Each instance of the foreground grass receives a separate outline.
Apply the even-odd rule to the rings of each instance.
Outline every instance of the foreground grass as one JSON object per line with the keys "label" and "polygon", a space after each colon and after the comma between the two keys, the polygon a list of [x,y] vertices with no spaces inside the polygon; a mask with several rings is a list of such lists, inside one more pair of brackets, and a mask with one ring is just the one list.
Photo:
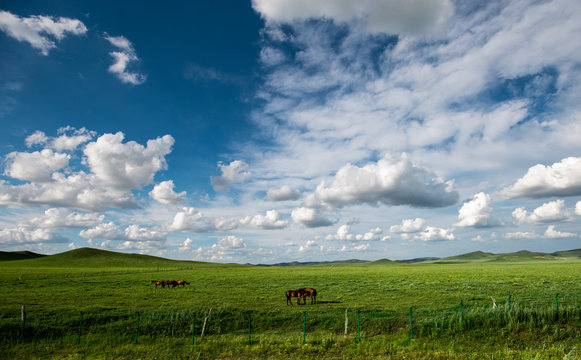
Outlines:
{"label": "foreground grass", "polygon": [[[107,265],[67,266],[67,261],[56,265],[45,262],[13,261],[0,263],[0,358],[36,359],[85,358],[108,359],[128,358],[157,359],[164,358],[191,359],[234,358],[318,358],[349,359],[353,358],[492,359],[581,359],[581,293],[581,260],[571,260],[473,264],[336,264],[294,267],[263,267],[211,264],[168,263],[156,260],[154,267],[142,262],[134,266]],[[288,307],[284,293],[288,288],[317,287],[319,304]],[[148,282],[166,279],[185,279],[192,283],[188,288],[156,289]],[[27,305],[27,321],[23,341],[19,342],[21,305]],[[410,306],[413,310],[415,339],[410,339],[409,316]],[[211,308],[204,338],[199,338],[204,319]],[[80,311],[84,314],[82,337],[78,337]],[[137,311],[140,315],[140,333],[135,344]],[[252,320],[251,345],[248,345],[248,315]],[[344,336],[345,310],[349,319],[349,334]],[[191,343],[192,323],[195,323],[195,346]],[[491,296],[497,299],[498,309],[492,309]],[[357,333],[357,313],[359,313],[359,337]]]}

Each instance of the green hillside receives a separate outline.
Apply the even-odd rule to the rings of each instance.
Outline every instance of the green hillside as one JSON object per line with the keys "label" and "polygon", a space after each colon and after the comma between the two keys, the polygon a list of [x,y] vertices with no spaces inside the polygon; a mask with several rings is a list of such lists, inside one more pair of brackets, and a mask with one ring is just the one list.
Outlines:
{"label": "green hillside", "polygon": [[188,268],[206,263],[191,261],[184,261],[172,260],[148,255],[120,253],[116,252],[90,248],[81,248],[57,254],[7,263],[8,264],[17,266],[36,267],[100,268],[145,268],[159,267],[164,268]]}
{"label": "green hillside", "polygon": [[29,259],[37,258],[47,256],[45,255],[36,253],[28,251],[18,251],[8,252],[0,251],[0,261],[22,260]]}

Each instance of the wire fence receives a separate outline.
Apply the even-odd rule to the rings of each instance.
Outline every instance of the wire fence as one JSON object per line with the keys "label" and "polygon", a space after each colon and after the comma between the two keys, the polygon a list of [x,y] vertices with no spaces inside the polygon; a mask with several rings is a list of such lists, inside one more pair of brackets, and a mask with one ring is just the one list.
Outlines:
{"label": "wire fence", "polygon": [[24,343],[38,343],[81,344],[92,343],[121,344],[154,342],[161,338],[181,339],[193,345],[209,337],[234,336],[249,344],[257,343],[265,337],[293,338],[306,343],[311,335],[341,335],[354,337],[358,341],[377,336],[398,333],[414,338],[478,329],[541,327],[555,325],[581,329],[581,294],[571,292],[533,297],[520,297],[510,296],[485,302],[481,300],[460,300],[457,305],[434,308],[411,307],[407,310],[339,309],[317,309],[317,304],[271,311],[243,311],[225,308],[190,311],[125,311],[105,310],[82,312],[73,310],[61,311],[29,311],[24,307],[18,311],[0,313],[0,342],[5,346]]}

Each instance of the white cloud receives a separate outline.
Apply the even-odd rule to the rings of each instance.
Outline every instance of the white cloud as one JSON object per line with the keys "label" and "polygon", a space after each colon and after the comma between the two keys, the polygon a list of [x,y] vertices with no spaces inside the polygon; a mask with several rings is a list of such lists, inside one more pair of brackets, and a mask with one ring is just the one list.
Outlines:
{"label": "white cloud", "polygon": [[220,169],[222,174],[216,177],[211,177],[211,183],[215,190],[226,190],[231,185],[235,183],[243,182],[251,176],[251,172],[248,171],[249,166],[244,161],[236,160],[225,166],[222,162],[217,163]]}
{"label": "white cloud", "polygon": [[314,240],[307,240],[303,245],[299,246],[298,252],[301,253],[305,253],[313,251],[315,248],[316,250],[318,245],[317,242]]}
{"label": "white cloud", "polygon": [[456,240],[455,235],[448,229],[439,228],[435,227],[428,226],[419,234],[413,237],[416,240],[420,240],[425,242],[436,241],[451,241]]}
{"label": "white cloud", "polygon": [[183,243],[178,246],[178,251],[181,252],[188,252],[192,251],[192,245],[193,241],[189,238],[186,238]]}
{"label": "white cloud", "polygon": [[309,208],[303,207],[294,209],[291,213],[291,216],[294,222],[294,223],[310,228],[326,226],[332,225],[333,221],[323,216],[318,209]]}
{"label": "white cloud", "polygon": [[257,228],[264,229],[282,229],[288,226],[288,220],[282,220],[280,214],[275,210],[268,210],[265,216],[259,215],[255,215],[254,217],[250,218],[248,222],[253,226]]}
{"label": "white cloud", "polygon": [[83,230],[78,234],[85,238],[93,240],[95,239],[118,240],[125,240],[125,235],[113,221],[108,223],[102,223],[90,229]]}
{"label": "white cloud", "polygon": [[67,238],[57,233],[52,229],[45,228],[31,229],[33,230],[20,226],[16,228],[7,228],[0,230],[0,245],[5,246],[10,246],[28,244],[57,243],[66,243],[70,241]]}
{"label": "white cloud", "polygon": [[174,192],[174,184],[172,180],[167,180],[155,185],[153,189],[149,194],[153,199],[163,204],[168,205],[174,205],[183,202],[186,195],[186,191],[178,193]]}
{"label": "white cloud", "polygon": [[316,1],[300,0],[252,0],[252,7],[264,18],[270,22],[292,22],[296,20],[305,20],[311,18],[321,18],[332,19],[338,22],[351,22],[356,19],[363,20],[368,31],[375,32],[432,36],[436,33],[440,34],[444,32],[448,21],[454,13],[454,7],[452,2],[448,0],[409,0],[404,2],[395,0],[370,0],[346,1],[320,0]]}
{"label": "white cloud", "polygon": [[97,178],[109,186],[119,189],[125,189],[138,188],[152,183],[155,173],[166,168],[165,156],[171,152],[175,139],[169,135],[159,137],[154,140],[148,140],[146,147],[133,141],[123,143],[124,135],[121,131],[114,134],[105,134],[101,136],[94,142],[87,144],[84,150],[86,161]]}
{"label": "white cloud", "polygon": [[347,205],[364,203],[374,205],[381,203],[389,205],[408,205],[418,207],[439,207],[451,205],[458,201],[458,193],[452,189],[452,182],[443,180],[427,169],[413,165],[404,153],[398,160],[388,155],[376,162],[360,167],[348,164],[340,168],[333,179],[332,183],[327,187],[324,181],[317,187],[313,196],[324,204],[338,209]]}
{"label": "white cloud", "polygon": [[49,149],[30,153],[24,152],[12,152],[6,156],[7,168],[6,166],[5,175],[21,180],[39,182],[47,182],[51,181],[51,176],[54,172],[67,166],[70,158],[69,154],[56,153]]}
{"label": "white cloud", "polygon": [[408,219],[402,220],[402,225],[394,225],[390,227],[390,233],[413,233],[422,231],[426,226],[426,220],[419,218],[414,219]]}
{"label": "white cloud", "polygon": [[549,202],[542,205],[529,214],[524,207],[516,208],[511,215],[516,219],[517,223],[543,223],[569,220],[570,215],[566,209],[564,200],[557,200],[555,201]]}
{"label": "white cloud", "polygon": [[502,193],[506,198],[516,198],[523,197],[538,198],[556,196],[576,196],[581,195],[581,158],[573,157],[568,157],[557,163],[555,163],[551,166],[546,166],[539,164],[531,167],[523,177],[517,180],[515,184],[503,190]]}
{"label": "white cloud", "polygon": [[154,242],[165,241],[167,233],[166,232],[156,228],[142,228],[135,224],[128,226],[123,232],[113,221],[108,223],[102,223],[90,229],[83,230],[78,234],[82,237],[93,240],[97,239],[130,241],[145,242]]}
{"label": "white cloud", "polygon": [[23,41],[28,43],[33,47],[41,51],[42,55],[48,55],[49,51],[56,47],[53,38],[59,41],[65,38],[67,34],[76,35],[84,35],[88,30],[80,20],[61,17],[57,18],[49,16],[41,16],[35,15],[28,17],[20,17],[9,12],[5,11],[0,11],[0,30],[4,31],[7,35],[19,41]]}
{"label": "white cloud", "polygon": [[512,233],[506,233],[505,236],[506,239],[532,239],[539,238],[539,237],[536,233],[532,232],[514,232]]}
{"label": "white cloud", "polygon": [[493,208],[491,205],[491,200],[489,195],[482,192],[475,194],[472,200],[465,202],[459,211],[458,218],[461,220],[453,226],[461,227],[491,227],[501,225],[500,221],[491,215]]}
{"label": "white cloud", "polygon": [[296,200],[300,198],[300,191],[296,190],[292,190],[289,185],[284,185],[280,188],[269,188],[266,195],[265,200],[272,201],[279,201]]}
{"label": "white cloud", "polygon": [[34,145],[40,145],[45,144],[48,140],[44,132],[37,130],[32,134],[27,137],[26,136],[25,143],[27,147],[31,147]]}
{"label": "white cloud", "polygon": [[383,231],[380,227],[378,227],[371,229],[365,233],[361,234],[354,234],[350,233],[350,225],[344,224],[338,228],[336,234],[330,234],[325,237],[326,240],[354,241],[385,241],[389,240],[389,236],[380,237]]}
{"label": "white cloud", "polygon": [[[68,126],[57,130],[61,135],[55,138],[51,141],[50,147],[58,151],[66,151],[75,150],[78,146],[87,142],[93,139],[97,132],[87,130],[86,128],[76,129],[72,127]],[[37,134],[35,132],[33,135]]]}
{"label": "white cloud", "polygon": [[575,210],[575,214],[581,216],[581,201],[579,201],[576,203]]}
{"label": "white cloud", "polygon": [[51,228],[55,229],[60,228],[80,228],[96,226],[102,222],[104,218],[104,215],[96,213],[86,213],[74,212],[68,209],[51,208],[46,210],[42,216],[38,216],[30,219],[29,224],[32,226],[43,228]]}
{"label": "white cloud", "polygon": [[168,228],[172,231],[189,231],[201,233],[216,231],[227,231],[235,229],[241,225],[242,223],[240,219],[233,217],[227,217],[213,218],[207,217],[198,209],[191,207],[184,207],[181,211],[177,212],[174,217],[172,225]]}
{"label": "white cloud", "polygon": [[557,230],[556,230],[554,225],[549,225],[546,230],[544,234],[544,238],[550,239],[565,238],[578,237],[578,235],[574,233],[566,232],[561,232]]}
{"label": "white cloud", "polygon": [[147,76],[137,72],[131,72],[127,70],[128,64],[131,62],[138,61],[139,59],[136,54],[132,43],[126,38],[122,36],[112,37],[105,33],[105,39],[111,43],[114,46],[122,51],[114,51],[109,53],[115,60],[113,64],[109,67],[109,71],[117,76],[122,82],[137,85],[143,84],[146,80]]}

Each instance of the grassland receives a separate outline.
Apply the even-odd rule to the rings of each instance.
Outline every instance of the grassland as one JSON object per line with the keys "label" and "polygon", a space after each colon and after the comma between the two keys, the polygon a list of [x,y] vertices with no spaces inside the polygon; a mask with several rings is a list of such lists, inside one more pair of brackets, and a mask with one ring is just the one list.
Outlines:
{"label": "grassland", "polygon": [[[480,253],[429,263],[407,264],[385,261],[366,263],[339,263],[303,266],[268,267],[175,261],[158,258],[81,249],[71,252],[26,260],[0,262],[0,314],[1,358],[95,358],[104,359],[127,358],[346,358],[508,359],[551,358],[581,358],[581,259],[573,252],[550,257],[530,253],[502,256]],[[319,292],[318,305],[287,306],[284,293],[288,288],[316,287]],[[150,280],[184,279],[192,283],[187,288],[155,289]],[[26,329],[20,342],[20,311],[23,304],[27,310]],[[410,339],[409,308],[413,308],[414,340]],[[204,338],[200,337],[204,320],[211,308]],[[251,320],[251,342],[248,346],[248,316]],[[140,326],[136,344],[136,320],[139,312]],[[84,328],[78,337],[81,310]],[[344,335],[346,312],[348,317],[348,336]],[[496,298],[498,307],[493,310],[491,297]],[[196,336],[192,347],[192,322]]]}

